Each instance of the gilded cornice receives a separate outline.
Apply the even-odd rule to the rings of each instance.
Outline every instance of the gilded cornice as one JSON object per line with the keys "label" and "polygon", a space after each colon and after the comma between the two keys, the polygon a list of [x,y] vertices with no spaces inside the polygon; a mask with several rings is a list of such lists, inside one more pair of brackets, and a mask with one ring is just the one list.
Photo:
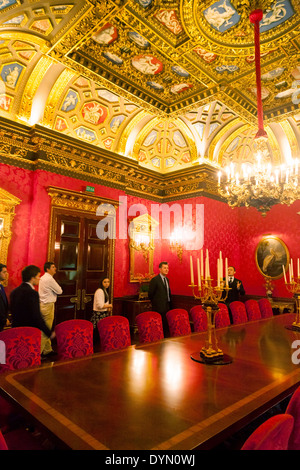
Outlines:
{"label": "gilded cornice", "polygon": [[148,169],[142,168],[136,161],[102,149],[96,148],[91,144],[79,142],[71,137],[59,134],[49,129],[39,126],[30,127],[2,119],[0,119],[0,141],[1,149],[0,153],[2,162],[33,170],[40,169],[93,183],[115,188],[136,196],[163,202],[200,195],[206,195],[217,198],[215,169],[210,167],[196,164],[191,168],[176,171],[168,175],[162,175]]}

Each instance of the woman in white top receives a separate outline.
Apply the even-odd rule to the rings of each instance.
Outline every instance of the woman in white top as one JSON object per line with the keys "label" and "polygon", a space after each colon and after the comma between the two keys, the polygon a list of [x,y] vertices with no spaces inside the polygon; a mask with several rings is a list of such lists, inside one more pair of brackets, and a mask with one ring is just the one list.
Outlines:
{"label": "woman in white top", "polygon": [[96,330],[98,321],[103,318],[110,315],[111,311],[112,305],[109,301],[109,297],[108,290],[110,284],[110,280],[107,278],[103,278],[100,282],[100,287],[96,291],[94,295],[93,314],[91,318],[91,322],[93,323],[94,330]]}

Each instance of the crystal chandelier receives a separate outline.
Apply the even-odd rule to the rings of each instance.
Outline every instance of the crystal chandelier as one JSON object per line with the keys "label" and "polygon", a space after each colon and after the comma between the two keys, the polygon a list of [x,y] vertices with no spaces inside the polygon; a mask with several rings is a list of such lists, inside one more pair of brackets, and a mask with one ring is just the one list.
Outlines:
{"label": "crystal chandelier", "polygon": [[249,207],[254,207],[265,216],[272,206],[276,204],[292,204],[295,200],[300,199],[300,194],[298,170],[298,160],[294,160],[287,166],[282,165],[274,168],[270,163],[262,163],[268,155],[267,145],[266,145],[268,137],[263,124],[263,112],[261,90],[259,23],[263,17],[263,12],[260,8],[250,13],[250,22],[254,24],[255,54],[256,76],[258,128],[254,141],[258,150],[255,163],[242,164],[237,171],[233,163],[218,174],[218,189],[221,196],[226,199],[228,204],[232,207],[242,206]]}
{"label": "crystal chandelier", "polygon": [[226,199],[230,207],[244,206],[247,207],[255,207],[264,217],[274,204],[292,204],[295,200],[300,199],[300,192],[298,168],[298,160],[293,161],[290,166],[271,167],[271,164],[265,164],[261,163],[260,153],[258,154],[256,163],[252,165],[248,164],[241,164],[240,171],[236,171],[234,163],[225,169],[225,175],[219,172],[218,177],[219,194]]}

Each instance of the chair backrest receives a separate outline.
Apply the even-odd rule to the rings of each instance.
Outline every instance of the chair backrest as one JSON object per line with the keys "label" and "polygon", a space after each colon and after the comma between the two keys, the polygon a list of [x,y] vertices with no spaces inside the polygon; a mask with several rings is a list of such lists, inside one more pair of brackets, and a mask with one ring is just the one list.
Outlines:
{"label": "chair backrest", "polygon": [[220,302],[218,305],[219,309],[220,310],[216,313],[215,322],[215,327],[218,328],[226,327],[230,325],[231,324],[230,319],[229,313],[226,304]]}
{"label": "chair backrest", "polygon": [[243,445],[241,450],[287,450],[289,439],[293,429],[294,421],[293,417],[288,414],[278,414],[268,419],[255,430],[249,437]]}
{"label": "chair backrest", "polygon": [[190,310],[190,316],[192,320],[193,324],[193,329],[195,332],[199,332],[206,331],[208,326],[207,320],[207,316],[202,306],[200,305],[195,305],[197,306],[193,306]]}
{"label": "chair backrest", "polygon": [[286,413],[294,417],[294,427],[289,440],[288,446],[288,450],[300,450],[300,387],[298,387],[292,396],[290,400],[286,409]]}
{"label": "chair backrest", "polygon": [[248,320],[248,321],[252,321],[261,319],[261,314],[259,306],[257,301],[253,299],[248,299],[250,300],[245,301],[245,306],[247,314]]}
{"label": "chair backrest", "polygon": [[58,359],[71,359],[85,356],[93,354],[93,326],[91,322],[83,319],[75,319],[69,320],[60,323],[55,326],[55,330],[57,342],[57,349]]}
{"label": "chair backrest", "polygon": [[5,343],[6,364],[0,364],[0,372],[4,372],[7,370],[12,370],[21,369],[41,364],[41,332],[38,328],[32,327],[14,327],[0,332],[0,340]]}
{"label": "chair backrest", "polygon": [[114,316],[109,316],[102,319],[97,323],[97,327],[99,332],[100,340],[100,347],[101,351],[108,351],[120,349],[127,347],[131,345],[130,331],[129,322],[127,318],[122,316],[116,315],[112,315]]}
{"label": "chair backrest", "polygon": [[0,450],[8,450],[8,447],[6,443],[5,438],[4,438],[2,433],[0,429]]}
{"label": "chair backrest", "polygon": [[273,310],[270,302],[269,299],[265,298],[263,298],[258,301],[262,319],[263,318],[269,318],[273,316]]}
{"label": "chair backrest", "polygon": [[158,341],[164,338],[162,319],[161,315],[159,313],[152,311],[146,311],[148,312],[143,312],[136,316],[136,322],[138,330],[139,338],[139,343],[147,343],[151,342]]}
{"label": "chair backrest", "polygon": [[187,335],[191,333],[191,329],[190,325],[188,312],[184,309],[173,309],[169,311],[168,311],[166,315],[169,327],[170,335],[170,337]]}
{"label": "chair backrest", "polygon": [[235,302],[230,303],[230,309],[231,311],[233,324],[247,323],[248,319],[246,309],[244,303],[240,301],[233,301]]}

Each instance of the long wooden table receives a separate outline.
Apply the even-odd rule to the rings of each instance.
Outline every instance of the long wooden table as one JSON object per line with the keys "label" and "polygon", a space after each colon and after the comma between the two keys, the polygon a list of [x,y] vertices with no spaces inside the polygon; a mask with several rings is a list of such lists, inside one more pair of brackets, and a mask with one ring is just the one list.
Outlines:
{"label": "long wooden table", "polygon": [[0,377],[0,392],[5,396],[9,396],[24,410],[68,447],[72,449],[149,450],[209,449],[256,417],[265,410],[293,392],[300,382],[300,366],[292,362],[292,342],[300,338],[300,334],[284,328],[294,320],[294,314],[285,314],[280,316],[218,330],[219,345],[225,353],[232,357],[232,363],[227,365],[204,365],[191,359],[191,354],[201,349],[206,339],[206,333],[193,333],[188,336],[169,339],[143,346],[132,346],[124,350],[110,353],[98,353],[88,357],[61,362],[56,362],[29,369],[7,373]]}

